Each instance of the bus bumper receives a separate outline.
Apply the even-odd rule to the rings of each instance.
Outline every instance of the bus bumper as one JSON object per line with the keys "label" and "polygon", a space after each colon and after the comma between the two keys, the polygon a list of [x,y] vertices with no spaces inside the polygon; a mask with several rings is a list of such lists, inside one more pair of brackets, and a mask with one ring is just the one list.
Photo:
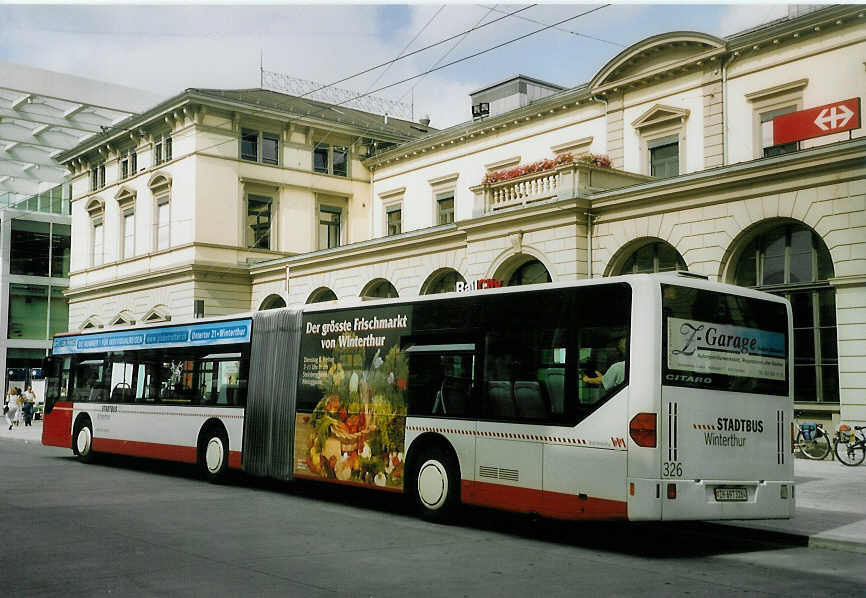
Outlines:
{"label": "bus bumper", "polygon": [[783,519],[793,517],[795,508],[794,480],[770,481],[703,480],[652,479],[629,479],[628,516],[630,520],[723,520],[746,519]]}

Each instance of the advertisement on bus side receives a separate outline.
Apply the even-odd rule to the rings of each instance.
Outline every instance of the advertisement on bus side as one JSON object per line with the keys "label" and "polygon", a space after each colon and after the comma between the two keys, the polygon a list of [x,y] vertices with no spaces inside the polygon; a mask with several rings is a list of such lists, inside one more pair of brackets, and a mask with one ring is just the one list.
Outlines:
{"label": "advertisement on bus side", "polygon": [[308,314],[304,316],[302,340],[293,470],[295,475],[390,489],[402,489],[405,430],[407,406],[408,360],[400,348],[400,338],[410,332],[411,306],[397,306],[348,311]]}

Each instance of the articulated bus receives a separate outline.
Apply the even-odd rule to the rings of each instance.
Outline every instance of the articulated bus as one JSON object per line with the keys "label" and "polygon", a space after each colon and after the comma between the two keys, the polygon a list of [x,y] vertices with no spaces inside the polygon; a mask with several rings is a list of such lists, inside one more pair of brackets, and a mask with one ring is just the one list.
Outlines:
{"label": "articulated bus", "polygon": [[231,468],[284,480],[301,478],[410,494],[426,518],[444,518],[462,502],[565,519],[653,520],[787,518],[794,512],[792,319],[789,304],[779,297],[743,288],[709,282],[686,272],[471,291],[406,299],[308,305],[237,316],[57,335],[46,363],[47,397],[43,444],[70,448],[85,463],[100,453],[115,453],[199,464],[205,476],[217,481]]}

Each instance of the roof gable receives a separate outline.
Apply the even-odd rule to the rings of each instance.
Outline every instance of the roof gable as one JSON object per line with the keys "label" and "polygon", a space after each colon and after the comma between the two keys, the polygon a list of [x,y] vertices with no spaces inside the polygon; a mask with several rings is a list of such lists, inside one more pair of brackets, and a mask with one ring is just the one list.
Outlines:
{"label": "roof gable", "polygon": [[651,37],[635,44],[623,51],[606,64],[593,79],[590,85],[593,89],[609,87],[618,84],[630,84],[653,76],[663,71],[699,64],[704,60],[725,52],[725,41],[707,34],[696,32],[674,32]]}

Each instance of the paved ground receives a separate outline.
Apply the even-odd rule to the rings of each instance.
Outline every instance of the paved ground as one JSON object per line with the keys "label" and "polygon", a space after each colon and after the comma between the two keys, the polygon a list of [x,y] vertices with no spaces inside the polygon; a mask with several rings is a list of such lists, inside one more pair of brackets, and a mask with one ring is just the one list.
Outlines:
{"label": "paved ground", "polygon": [[849,596],[866,587],[866,555],[811,547],[791,536],[766,538],[734,527],[696,522],[636,523],[618,522],[570,523],[467,507],[457,525],[436,525],[420,520],[403,496],[308,482],[287,484],[232,475],[226,485],[213,486],[197,478],[194,467],[148,460],[106,456],[93,465],[79,464],[69,450],[39,445],[36,430],[15,431],[17,440],[0,438],[0,514],[4,569],[0,596],[11,598],[88,598],[119,595],[124,598],[251,597],[411,598],[630,596],[668,598],[672,595],[730,596]]}
{"label": "paved ground", "polygon": [[[796,544],[855,552],[866,553],[866,463],[857,467],[846,467],[836,461],[814,461],[803,459],[795,459],[795,471],[797,508],[795,516],[789,520],[741,521],[718,523],[713,525],[734,526],[751,530],[756,538],[769,535]],[[0,438],[16,439],[22,442],[41,444],[41,422],[35,421],[30,428],[19,427],[9,432],[6,426],[0,426]]]}

